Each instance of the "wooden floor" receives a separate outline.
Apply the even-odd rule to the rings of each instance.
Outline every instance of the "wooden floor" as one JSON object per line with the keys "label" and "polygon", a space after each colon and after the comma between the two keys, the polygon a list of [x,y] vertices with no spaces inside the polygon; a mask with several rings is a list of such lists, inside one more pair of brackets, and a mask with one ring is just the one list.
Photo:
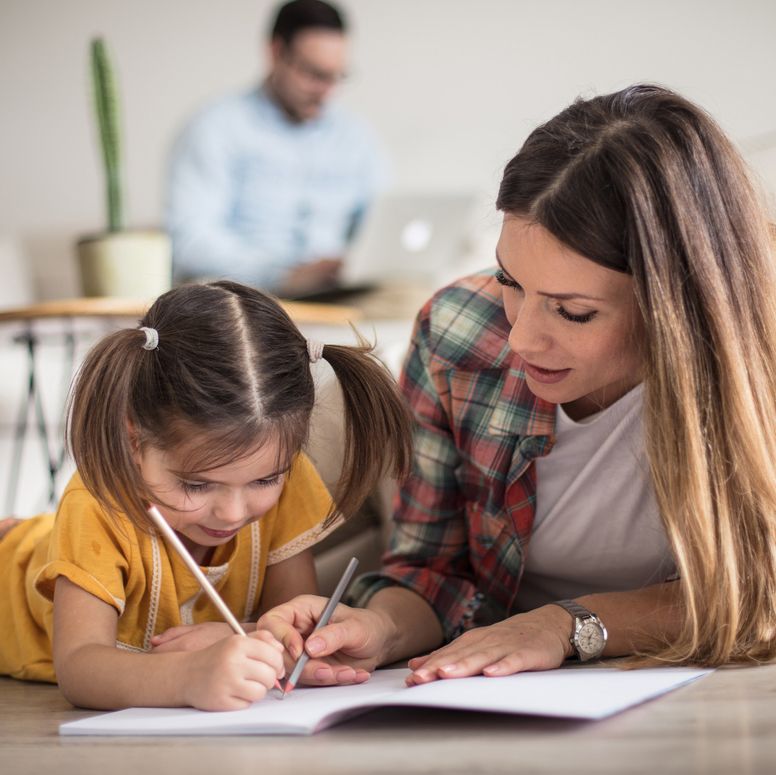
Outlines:
{"label": "wooden floor", "polygon": [[23,683],[0,677],[0,774],[21,775],[25,773],[147,775],[154,773],[198,775],[292,773],[345,775],[367,773],[403,774],[408,773],[573,773],[581,775],[637,773],[747,775],[776,773],[776,665],[764,667],[722,670],[691,685],[603,721],[581,722],[467,713],[391,709],[377,710],[312,737],[144,738],[59,738],[58,724],[93,713],[73,709],[53,686]]}

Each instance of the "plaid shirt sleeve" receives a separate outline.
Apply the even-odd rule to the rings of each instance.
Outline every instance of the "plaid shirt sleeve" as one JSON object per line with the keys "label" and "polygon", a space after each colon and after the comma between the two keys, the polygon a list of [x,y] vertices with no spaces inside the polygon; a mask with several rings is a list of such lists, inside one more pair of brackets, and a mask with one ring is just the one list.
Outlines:
{"label": "plaid shirt sleeve", "polygon": [[464,500],[457,483],[456,470],[460,463],[458,448],[453,435],[449,413],[449,390],[444,370],[432,368],[429,315],[427,306],[418,318],[400,383],[415,418],[413,471],[401,490],[390,544],[380,572],[362,576],[354,586],[350,599],[356,605],[364,606],[377,591],[388,586],[402,585],[421,595],[434,608],[448,640],[457,635],[470,617],[476,594],[465,515]]}

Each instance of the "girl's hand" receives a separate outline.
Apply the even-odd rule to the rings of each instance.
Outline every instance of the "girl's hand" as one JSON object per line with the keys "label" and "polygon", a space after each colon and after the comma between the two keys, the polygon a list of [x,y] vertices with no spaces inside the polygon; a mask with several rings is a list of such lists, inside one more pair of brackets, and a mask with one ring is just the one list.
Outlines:
{"label": "girl's hand", "polygon": [[408,664],[412,672],[405,683],[410,686],[446,678],[457,678],[482,674],[486,676],[502,676],[524,671],[544,670],[559,667],[572,652],[570,641],[571,621],[569,614],[557,606],[550,605],[517,615],[493,625],[470,630],[449,644],[426,655],[411,659]]}
{"label": "girl's hand", "polygon": [[302,595],[265,613],[257,623],[257,627],[270,631],[285,647],[287,654],[286,668],[290,670],[304,648],[311,657],[303,670],[300,682],[309,685],[351,684],[364,682],[379,663],[385,640],[383,617],[373,611],[338,605],[328,625],[320,629],[305,644],[305,639],[311,634],[327,602],[327,598],[311,595]]}
{"label": "girl's hand", "polygon": [[[152,653],[162,653],[176,651],[197,651],[208,647],[221,640],[234,634],[230,626],[223,622],[206,622],[200,624],[176,626],[168,629],[162,633],[155,635],[151,638]],[[252,629],[254,625],[244,625],[246,630]]]}
{"label": "girl's hand", "polygon": [[248,637],[236,635],[221,639],[207,648],[190,652],[184,676],[183,697],[186,704],[202,710],[240,710],[264,698],[277,679],[285,675],[283,660],[283,646],[267,631],[249,633]]}

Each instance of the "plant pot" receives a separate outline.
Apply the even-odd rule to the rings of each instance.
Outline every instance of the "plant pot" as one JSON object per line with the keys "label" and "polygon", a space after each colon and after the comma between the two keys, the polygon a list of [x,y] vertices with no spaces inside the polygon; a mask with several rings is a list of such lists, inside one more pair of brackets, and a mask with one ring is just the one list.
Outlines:
{"label": "plant pot", "polygon": [[103,296],[151,300],[170,289],[172,272],[171,245],[168,235],[163,231],[124,231],[99,235],[82,239],[77,243],[77,249],[84,296]]}

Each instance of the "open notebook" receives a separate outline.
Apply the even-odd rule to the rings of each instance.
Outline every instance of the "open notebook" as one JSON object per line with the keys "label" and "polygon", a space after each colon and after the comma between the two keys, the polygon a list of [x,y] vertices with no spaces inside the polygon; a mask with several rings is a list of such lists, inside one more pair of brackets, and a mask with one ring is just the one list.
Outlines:
{"label": "open notebook", "polygon": [[300,735],[313,734],[351,717],[378,707],[410,706],[584,719],[600,719],[657,696],[702,677],[712,671],[698,669],[666,668],[623,671],[611,668],[584,668],[580,667],[494,678],[477,677],[440,681],[408,689],[404,685],[407,669],[378,670],[367,683],[347,687],[299,688],[280,701],[273,692],[263,700],[244,710],[231,712],[209,712],[192,709],[136,708],[100,715],[60,725],[60,735],[202,735],[277,734]]}

